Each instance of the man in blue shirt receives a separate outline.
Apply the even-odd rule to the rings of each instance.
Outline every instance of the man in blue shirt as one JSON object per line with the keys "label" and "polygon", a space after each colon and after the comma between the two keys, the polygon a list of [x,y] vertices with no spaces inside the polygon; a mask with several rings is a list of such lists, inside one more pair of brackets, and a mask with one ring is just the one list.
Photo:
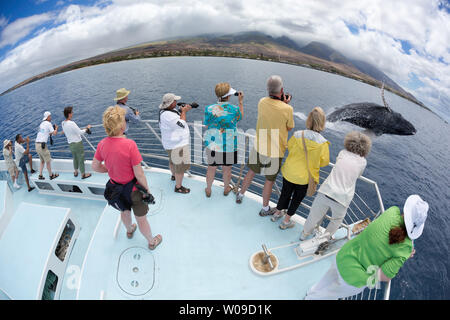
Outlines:
{"label": "man in blue shirt", "polygon": [[139,111],[137,109],[130,107],[126,104],[128,100],[128,96],[130,92],[131,91],[124,89],[126,88],[121,88],[116,91],[116,98],[114,98],[118,105],[126,110],[125,118],[126,124],[126,129],[123,134],[127,134],[129,127],[129,122],[133,123],[137,123],[141,121],[142,121],[140,115]]}

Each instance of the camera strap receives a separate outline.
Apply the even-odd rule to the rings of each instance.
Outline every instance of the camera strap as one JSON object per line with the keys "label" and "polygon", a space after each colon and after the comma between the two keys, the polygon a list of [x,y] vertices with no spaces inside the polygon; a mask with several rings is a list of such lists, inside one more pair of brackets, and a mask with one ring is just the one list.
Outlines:
{"label": "camera strap", "polygon": [[159,116],[159,123],[161,120],[161,115],[166,111],[167,111],[175,113],[180,116],[180,112],[174,109],[162,109],[161,111],[160,109]]}
{"label": "camera strap", "polygon": [[273,99],[279,100],[284,102],[284,100],[280,97],[270,95],[269,97]]}

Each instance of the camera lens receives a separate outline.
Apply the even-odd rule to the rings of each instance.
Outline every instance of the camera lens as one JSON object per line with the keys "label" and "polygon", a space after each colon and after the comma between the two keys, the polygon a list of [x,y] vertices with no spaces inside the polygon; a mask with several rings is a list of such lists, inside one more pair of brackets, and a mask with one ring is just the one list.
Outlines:
{"label": "camera lens", "polygon": [[234,94],[235,96],[239,96],[239,92],[235,92]]}

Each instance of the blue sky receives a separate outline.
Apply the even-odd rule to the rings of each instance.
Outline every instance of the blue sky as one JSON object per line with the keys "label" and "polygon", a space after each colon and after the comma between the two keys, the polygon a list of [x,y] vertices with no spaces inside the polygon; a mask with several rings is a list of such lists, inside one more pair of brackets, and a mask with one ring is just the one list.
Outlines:
{"label": "blue sky", "polygon": [[300,42],[317,41],[328,44],[348,57],[367,61],[377,67],[431,108],[450,115],[450,1],[432,0],[365,0],[357,1],[335,0],[318,1],[312,0],[281,0],[276,2],[264,0],[217,0],[213,1],[195,0],[34,0],[2,0],[0,4],[0,92],[32,76],[62,65],[109,51],[143,42],[179,36],[187,36],[208,33],[230,33],[244,31],[260,31],[275,36],[287,36]]}

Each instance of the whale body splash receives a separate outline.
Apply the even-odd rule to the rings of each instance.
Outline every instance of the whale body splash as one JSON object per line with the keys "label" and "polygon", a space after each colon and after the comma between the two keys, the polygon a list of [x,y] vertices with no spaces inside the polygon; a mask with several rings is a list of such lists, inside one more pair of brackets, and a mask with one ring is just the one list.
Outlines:
{"label": "whale body splash", "polygon": [[345,121],[354,124],[363,128],[371,130],[378,136],[383,134],[406,135],[414,135],[416,131],[415,127],[400,114],[391,110],[384,98],[384,82],[381,91],[382,89],[382,97],[384,104],[384,106],[379,105],[374,103],[366,102],[349,104],[339,108],[327,116],[327,121],[333,122],[340,121]]}

